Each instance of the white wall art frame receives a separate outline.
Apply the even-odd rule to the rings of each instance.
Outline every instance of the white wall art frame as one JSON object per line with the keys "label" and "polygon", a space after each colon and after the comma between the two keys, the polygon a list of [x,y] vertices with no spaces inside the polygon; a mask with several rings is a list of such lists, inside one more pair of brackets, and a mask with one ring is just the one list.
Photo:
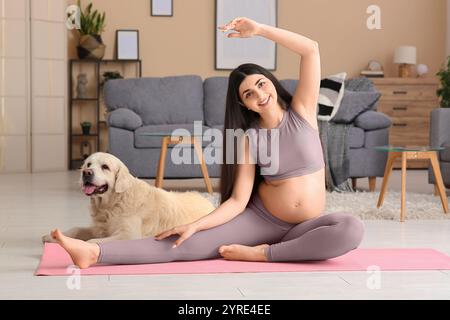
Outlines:
{"label": "white wall art frame", "polygon": [[228,38],[218,27],[227,23],[236,17],[247,17],[261,23],[277,27],[277,0],[216,0],[215,64],[216,70],[228,70],[233,69],[244,63],[254,63],[262,66],[269,70],[276,70],[276,55],[277,57],[276,45],[274,42],[261,37],[243,38]]}

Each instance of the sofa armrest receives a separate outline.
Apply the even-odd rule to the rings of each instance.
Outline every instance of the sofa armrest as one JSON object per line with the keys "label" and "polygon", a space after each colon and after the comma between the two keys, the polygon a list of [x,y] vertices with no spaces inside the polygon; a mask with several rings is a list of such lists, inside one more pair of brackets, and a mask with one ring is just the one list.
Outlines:
{"label": "sofa armrest", "polygon": [[370,110],[362,113],[355,119],[354,124],[355,126],[367,131],[372,130],[382,129],[390,127],[392,123],[391,119],[383,113],[375,111]]}
{"label": "sofa armrest", "polygon": [[120,128],[132,131],[142,126],[143,122],[140,116],[131,110],[126,108],[120,108],[108,113],[107,119],[108,125],[112,127]]}
{"label": "sofa armrest", "polygon": [[444,142],[450,140],[450,108],[435,108],[430,114],[430,145],[436,147],[442,146]]}

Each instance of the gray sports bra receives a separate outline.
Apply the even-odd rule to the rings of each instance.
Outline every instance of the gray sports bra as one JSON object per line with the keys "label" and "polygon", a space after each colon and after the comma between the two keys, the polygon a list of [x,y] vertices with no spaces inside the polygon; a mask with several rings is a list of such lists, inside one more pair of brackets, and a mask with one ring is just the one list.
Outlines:
{"label": "gray sports bra", "polygon": [[276,180],[305,175],[311,173],[318,171],[324,167],[323,152],[318,130],[314,128],[300,115],[289,106],[288,110],[284,111],[282,120],[278,126],[272,129],[254,128],[247,129],[246,133],[249,137],[250,145],[250,151],[255,163],[259,165],[261,169],[261,174],[267,181]]}

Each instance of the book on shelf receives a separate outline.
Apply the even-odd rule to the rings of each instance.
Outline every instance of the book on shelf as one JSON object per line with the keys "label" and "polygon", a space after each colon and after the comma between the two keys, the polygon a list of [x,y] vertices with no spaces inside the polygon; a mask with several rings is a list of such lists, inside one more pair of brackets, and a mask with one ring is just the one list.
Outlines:
{"label": "book on shelf", "polygon": [[363,76],[370,77],[384,77],[384,72],[382,70],[378,71],[367,70],[363,70],[359,73]]}

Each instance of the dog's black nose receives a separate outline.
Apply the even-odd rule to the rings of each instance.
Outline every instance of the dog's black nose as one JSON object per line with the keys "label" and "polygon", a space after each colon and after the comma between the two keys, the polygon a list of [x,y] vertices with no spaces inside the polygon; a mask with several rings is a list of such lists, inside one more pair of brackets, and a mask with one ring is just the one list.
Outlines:
{"label": "dog's black nose", "polygon": [[88,180],[88,179],[92,178],[93,174],[93,170],[91,169],[84,169],[82,173],[83,178],[84,180]]}

